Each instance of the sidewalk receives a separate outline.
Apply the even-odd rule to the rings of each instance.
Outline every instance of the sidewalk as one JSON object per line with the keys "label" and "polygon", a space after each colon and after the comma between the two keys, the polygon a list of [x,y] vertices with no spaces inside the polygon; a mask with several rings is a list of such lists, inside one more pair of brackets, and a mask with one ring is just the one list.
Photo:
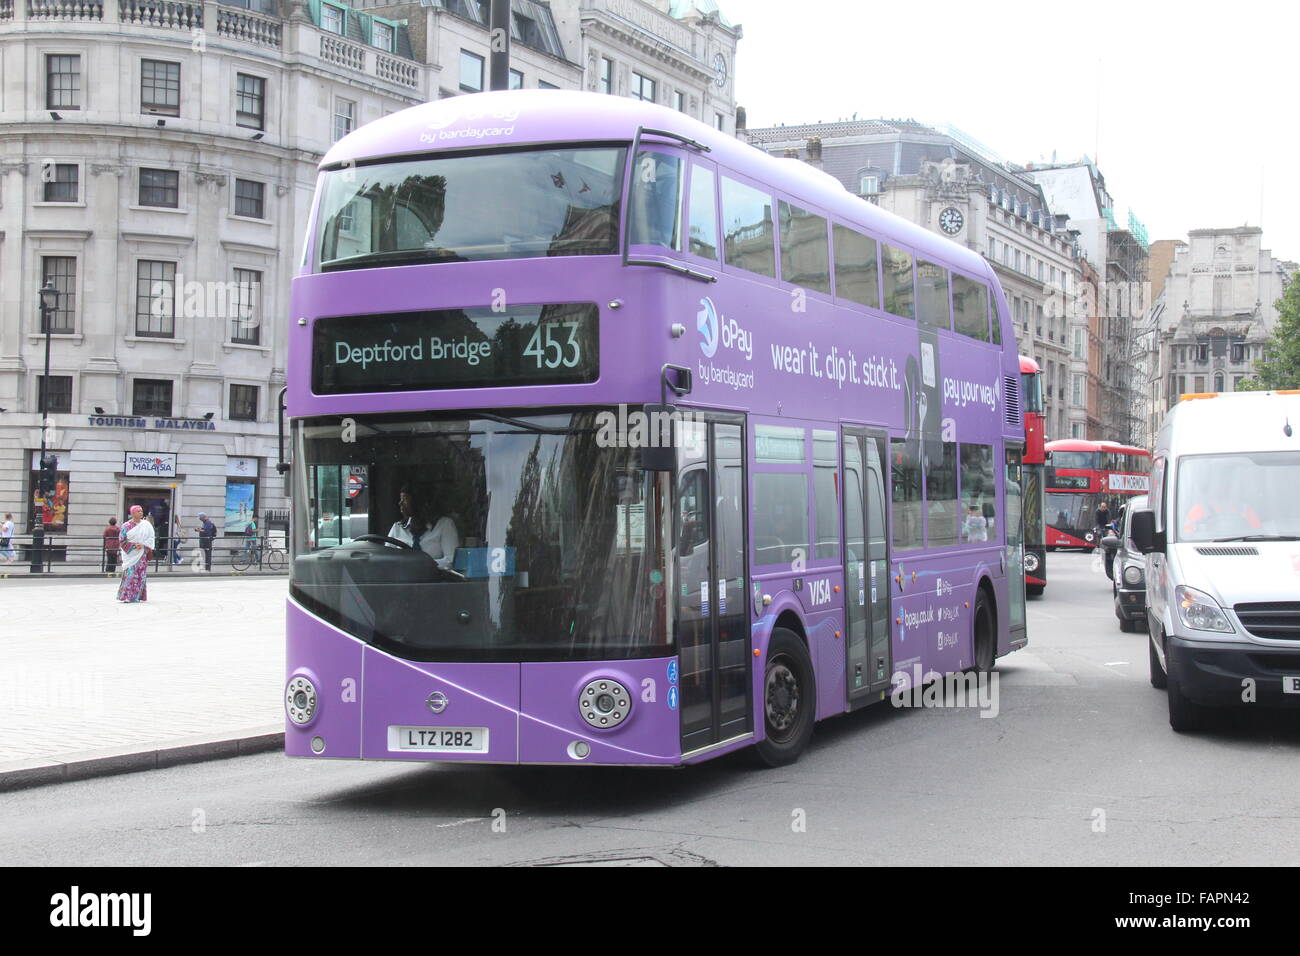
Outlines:
{"label": "sidewalk", "polygon": [[183,575],[149,574],[149,602],[131,605],[116,603],[116,579],[80,580],[67,575],[29,575],[0,581],[3,628],[0,632],[0,789],[277,747],[283,732],[284,609],[287,587],[284,575]]}

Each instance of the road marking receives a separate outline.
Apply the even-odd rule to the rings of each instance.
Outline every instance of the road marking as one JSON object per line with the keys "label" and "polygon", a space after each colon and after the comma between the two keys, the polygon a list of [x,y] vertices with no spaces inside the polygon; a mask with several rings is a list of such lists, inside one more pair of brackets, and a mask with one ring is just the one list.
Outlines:
{"label": "road marking", "polygon": [[1105,662],[1103,666],[1121,666],[1119,665],[1128,666],[1131,662],[1123,661],[1115,661],[1113,662]]}

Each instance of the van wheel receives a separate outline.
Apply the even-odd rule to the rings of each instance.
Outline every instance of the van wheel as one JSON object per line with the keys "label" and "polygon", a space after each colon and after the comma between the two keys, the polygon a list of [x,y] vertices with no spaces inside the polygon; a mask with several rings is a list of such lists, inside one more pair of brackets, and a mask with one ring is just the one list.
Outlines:
{"label": "van wheel", "polygon": [[993,670],[996,653],[996,634],[995,617],[986,592],[982,588],[978,588],[972,619],[972,641],[974,660],[974,670],[978,673],[988,673]]}
{"label": "van wheel", "polygon": [[1148,639],[1147,643],[1149,654],[1150,678],[1151,686],[1157,689],[1165,689],[1167,684],[1167,676],[1156,653],[1152,635]]}
{"label": "van wheel", "polygon": [[755,753],[762,764],[771,767],[787,765],[797,760],[807,746],[812,734],[816,711],[816,689],[813,667],[807,648],[797,635],[785,628],[776,628],[773,632],[766,657],[763,704],[765,738],[754,746]]}
{"label": "van wheel", "polygon": [[[1183,694],[1178,679],[1176,668],[1170,667],[1167,671],[1167,687],[1169,719],[1171,727],[1175,732],[1184,733],[1204,730],[1211,724],[1213,715],[1211,709],[1190,700]],[[1166,661],[1168,661],[1168,651],[1166,651]]]}
{"label": "van wheel", "polygon": [[1119,627],[1122,632],[1131,633],[1137,631],[1137,621],[1121,616],[1119,618]]}

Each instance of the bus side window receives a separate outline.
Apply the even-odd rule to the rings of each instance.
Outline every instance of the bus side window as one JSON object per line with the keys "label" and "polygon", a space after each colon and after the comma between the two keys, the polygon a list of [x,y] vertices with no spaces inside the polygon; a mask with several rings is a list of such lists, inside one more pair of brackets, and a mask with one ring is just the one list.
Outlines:
{"label": "bus side window", "polygon": [[982,342],[989,342],[989,323],[988,290],[984,284],[955,273],[952,277],[952,297],[955,327],[957,332]]}
{"label": "bus side window", "polygon": [[831,293],[830,257],[826,219],[781,200],[778,204],[781,254],[781,277],[782,281],[827,294]]}
{"label": "bus side window", "polygon": [[884,306],[886,311],[903,318],[915,319],[915,306],[913,257],[909,252],[895,248],[887,244],[882,244],[882,252],[884,283]]}
{"label": "bus side window", "polygon": [[699,164],[692,164],[689,196],[688,225],[689,234],[688,253],[716,261],[718,257],[718,224],[715,187],[715,177],[712,171]]}
{"label": "bus side window", "polygon": [[880,308],[880,300],[877,245],[875,240],[840,224],[833,224],[836,297],[874,308]]}
{"label": "bus side window", "polygon": [[917,299],[917,316],[922,323],[931,327],[947,330],[951,329],[951,308],[949,298],[949,274],[947,268],[922,260],[918,260],[917,267],[918,292]]}
{"label": "bus side window", "polygon": [[1001,318],[994,296],[989,294],[989,304],[991,323],[992,343],[996,345],[1002,345]]}
{"label": "bus side window", "polygon": [[678,248],[682,182],[681,159],[663,153],[642,151],[637,154],[633,175],[631,211],[631,230],[630,245],[655,245],[671,249]]}
{"label": "bus side window", "polygon": [[775,258],[776,254],[772,212],[773,208],[772,198],[768,193],[723,176],[722,181],[722,202],[724,229],[725,259],[727,265],[772,278],[776,276]]}

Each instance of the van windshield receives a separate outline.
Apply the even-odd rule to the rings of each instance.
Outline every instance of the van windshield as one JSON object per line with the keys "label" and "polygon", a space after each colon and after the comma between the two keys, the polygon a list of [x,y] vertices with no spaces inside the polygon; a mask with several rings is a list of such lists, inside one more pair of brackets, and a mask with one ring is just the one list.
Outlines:
{"label": "van windshield", "polygon": [[1300,451],[1233,453],[1184,457],[1180,462],[1177,477],[1176,540],[1191,542],[1246,540],[1300,540],[1300,496],[1294,492],[1300,485]]}

